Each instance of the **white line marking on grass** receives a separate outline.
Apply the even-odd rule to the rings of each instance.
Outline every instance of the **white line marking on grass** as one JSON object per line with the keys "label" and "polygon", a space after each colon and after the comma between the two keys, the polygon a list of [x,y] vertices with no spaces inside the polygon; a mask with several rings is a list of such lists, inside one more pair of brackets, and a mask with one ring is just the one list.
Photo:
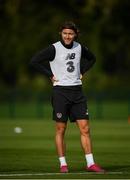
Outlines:
{"label": "white line marking on grass", "polygon": [[8,174],[0,174],[0,177],[15,177],[30,176],[46,176],[51,175],[49,176],[54,175],[64,175],[62,174],[67,175],[76,175],[74,174],[79,175],[83,175],[87,174],[85,175],[94,174],[105,174],[103,175],[107,174],[105,175],[110,174],[116,174],[114,175],[119,174],[130,174],[130,173],[116,172],[111,172],[101,173],[87,172],[71,172],[69,173],[20,173],[14,174],[16,173]]}

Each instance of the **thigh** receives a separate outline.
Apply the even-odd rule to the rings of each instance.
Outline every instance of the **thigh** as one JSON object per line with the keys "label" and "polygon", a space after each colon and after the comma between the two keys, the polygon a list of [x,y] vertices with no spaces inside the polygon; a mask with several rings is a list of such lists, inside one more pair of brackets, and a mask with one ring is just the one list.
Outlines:
{"label": "thigh", "polygon": [[86,103],[79,103],[81,104],[76,104],[72,106],[70,114],[70,118],[72,122],[73,120],[75,123],[76,120],[83,119],[87,119],[88,121],[89,117],[87,105]]}
{"label": "thigh", "polygon": [[54,90],[52,98],[53,115],[53,120],[54,120],[58,122],[66,122],[68,119],[68,104],[67,99],[64,93],[65,92],[63,92],[60,90]]}
{"label": "thigh", "polygon": [[74,122],[77,120],[82,119],[87,119],[87,120],[89,119],[89,115],[88,110],[87,101],[86,97],[82,94],[82,91],[81,93],[78,97],[78,99],[76,99],[72,106],[70,113],[70,117],[71,121],[75,121]]}

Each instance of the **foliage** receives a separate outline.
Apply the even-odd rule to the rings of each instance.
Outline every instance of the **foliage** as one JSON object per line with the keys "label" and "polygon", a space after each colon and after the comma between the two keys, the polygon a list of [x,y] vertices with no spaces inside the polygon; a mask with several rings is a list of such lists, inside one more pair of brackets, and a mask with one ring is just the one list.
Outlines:
{"label": "foliage", "polygon": [[[81,32],[79,39],[79,41],[90,48],[95,54],[97,58],[97,62],[92,73],[89,72],[90,79],[96,79],[96,83],[90,82],[88,84],[91,88],[91,83],[93,88],[97,89],[100,83],[100,89],[103,90],[109,86],[119,88],[120,86],[120,80],[122,85],[126,85],[126,81],[130,74],[129,67],[130,69],[130,54],[129,50],[130,46],[129,33],[130,29],[129,20],[130,1],[126,0],[123,1],[119,0],[101,0],[103,1],[95,0],[71,0],[67,1],[63,0],[62,2],[57,0],[38,1],[30,0],[0,0],[0,11],[1,17],[0,22],[1,26],[0,33],[0,73],[1,87],[6,88],[10,88],[14,87],[23,88],[27,87],[31,87],[34,85],[33,78],[35,78],[34,82],[37,81],[36,85],[41,83],[41,89],[43,87],[41,79],[40,81],[41,76],[30,69],[28,65],[33,55],[38,51],[59,39],[58,31],[61,23],[66,20],[72,20],[77,23]],[[47,82],[46,77],[42,77],[45,84]],[[50,86],[46,86],[45,91],[48,91]],[[130,89],[130,84],[127,84],[127,88]],[[39,84],[38,89],[40,88]]]}

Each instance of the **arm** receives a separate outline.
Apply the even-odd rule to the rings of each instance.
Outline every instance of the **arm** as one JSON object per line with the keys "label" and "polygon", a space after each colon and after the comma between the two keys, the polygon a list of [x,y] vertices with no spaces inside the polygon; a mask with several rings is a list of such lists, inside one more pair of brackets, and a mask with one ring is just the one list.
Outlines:
{"label": "arm", "polygon": [[94,54],[87,48],[83,46],[81,46],[81,57],[80,66],[80,70],[82,75],[91,68],[96,61],[96,58]]}
{"label": "arm", "polygon": [[54,59],[55,55],[55,49],[53,45],[50,45],[48,48],[44,49],[36,54],[34,57],[32,57],[30,64],[32,66],[38,71],[43,74],[49,76],[47,77],[52,77],[53,75],[53,74],[50,67],[49,61],[52,61]]}

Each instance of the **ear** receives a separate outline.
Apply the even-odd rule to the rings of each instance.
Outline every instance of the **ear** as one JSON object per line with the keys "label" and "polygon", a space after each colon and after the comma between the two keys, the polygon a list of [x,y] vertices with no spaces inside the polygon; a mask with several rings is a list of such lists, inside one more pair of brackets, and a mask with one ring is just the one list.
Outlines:
{"label": "ear", "polygon": [[74,40],[77,40],[78,36],[79,35],[75,33],[75,37]]}

